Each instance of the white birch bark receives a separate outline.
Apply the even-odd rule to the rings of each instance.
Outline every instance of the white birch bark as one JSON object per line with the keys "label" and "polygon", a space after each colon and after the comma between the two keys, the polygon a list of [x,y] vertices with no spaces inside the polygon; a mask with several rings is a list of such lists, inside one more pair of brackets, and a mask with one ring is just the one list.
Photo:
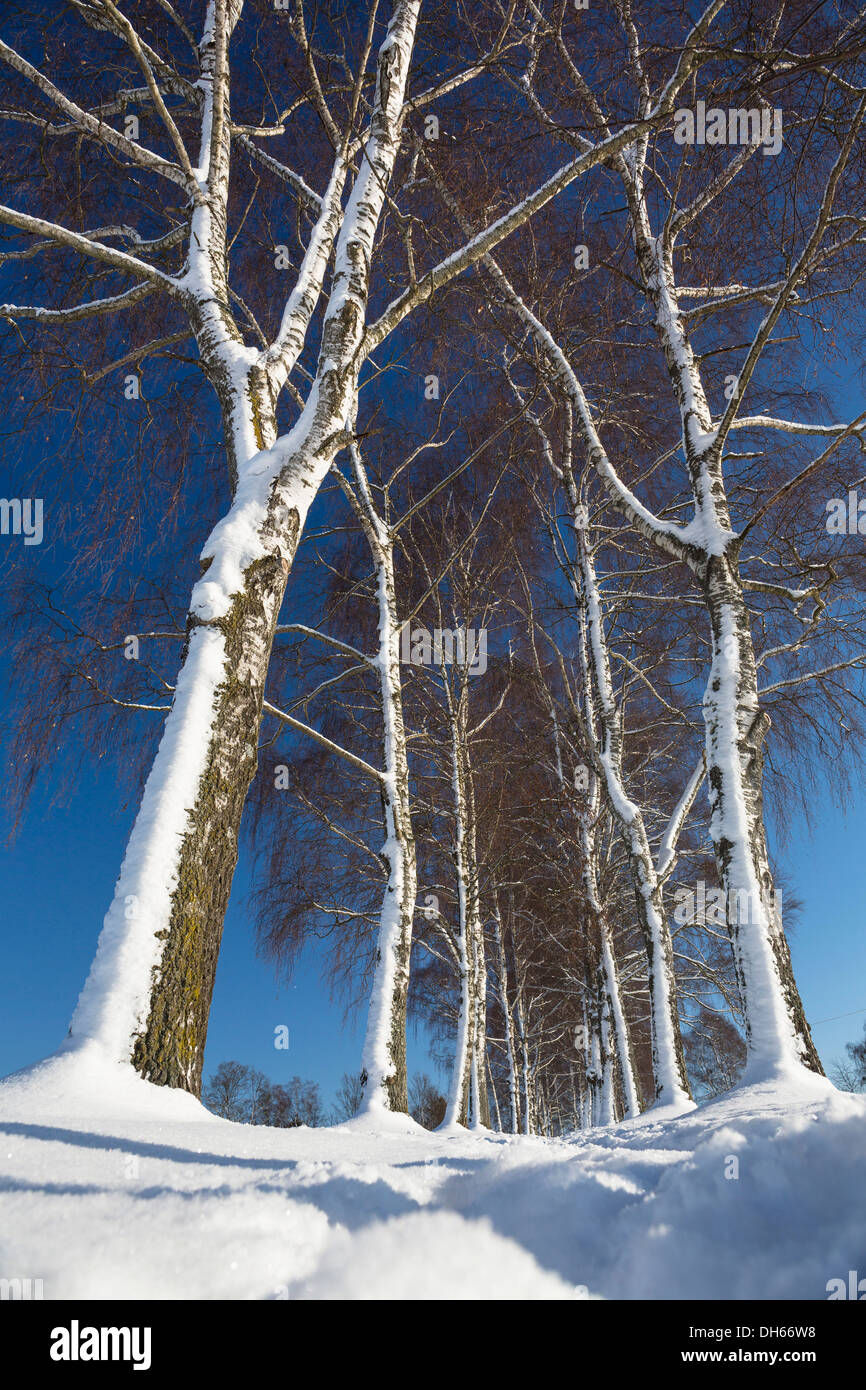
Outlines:
{"label": "white birch bark", "polygon": [[578,560],[586,606],[586,625],[581,634],[581,647],[591,665],[597,699],[600,738],[597,755],[605,783],[609,805],[625,841],[638,912],[646,949],[650,996],[653,1061],[657,1103],[688,1107],[691,1101],[679,1029],[672,943],[663,905],[661,885],[658,878],[641,809],[626,795],[622,772],[622,736],[620,719],[613,691],[594,564],[581,528],[576,528]]}
{"label": "white birch bark", "polygon": [[[683,447],[695,508],[693,521],[683,531],[706,604],[712,636],[712,664],[703,704],[706,739],[706,766],[711,813],[710,831],[727,909],[727,919],[744,1013],[748,1051],[747,1079],[761,1080],[806,1069],[823,1073],[804,1014],[776,904],[766,842],[762,797],[763,744],[769,721],[759,708],[753,639],[737,561],[739,545],[731,527],[722,464],[723,442],[736,410],[735,398],[720,425],[713,419],[679,305],[673,265],[673,239],[653,236],[639,161],[624,162],[621,172],[629,204],[636,255],[681,416]],[[781,296],[759,329],[758,340],[769,333],[781,307]],[[749,379],[745,371],[739,379],[738,395]]]}
{"label": "white birch bark", "polygon": [[[601,1018],[607,1032],[602,1049],[605,1060],[605,1081],[607,1089],[602,1112],[611,1117],[595,1122],[612,1124],[615,1120],[613,1082],[607,1071],[612,1071],[614,1056],[618,1062],[626,1118],[633,1118],[640,1112],[631,1039],[623,1008],[609,917],[601,901],[598,883],[598,837],[600,805],[599,777],[593,771],[584,808],[578,812],[586,904],[591,916],[599,954],[600,988],[605,1005]],[[576,593],[579,616],[579,649],[584,698],[586,726],[594,736],[596,718],[592,673],[589,666],[584,590],[578,587]],[[558,777],[563,788],[565,784],[555,709],[553,713]]]}
{"label": "white birch bark", "polygon": [[458,904],[459,1000],[455,1050],[444,1126],[469,1123],[472,1129],[490,1125],[485,1074],[486,1032],[486,972],[478,890],[478,877],[471,787],[467,751],[467,674],[461,671],[456,692],[445,682],[451,747],[455,874]]}
{"label": "white birch bark", "polygon": [[[174,702],[133,830],[92,969],[73,1019],[70,1046],[96,1045],[117,1062],[131,1060],[148,1079],[198,1090],[220,933],[234,867],[242,807],[255,767],[257,732],[274,626],[306,513],[338,449],[350,441],[360,364],[419,303],[479,260],[579,177],[640,138],[671,109],[698,62],[701,42],[721,0],[715,0],[691,32],[657,105],[580,155],[410,287],[366,331],[365,321],[373,248],[400,139],[419,0],[396,0],[379,54],[370,125],[359,145],[338,149],[320,215],[275,341],[263,354],[246,347],[229,310],[226,232],[231,140],[229,44],[243,0],[210,0],[199,50],[200,78],[192,84],[159,65],[150,92],[177,153],[177,163],[154,155],[64,100],[26,61],[3,45],[0,56],[61,109],[84,137],[104,139],[137,166],[186,189],[193,206],[187,267],[181,278],[166,276],[145,261],[41,218],[0,206],[3,222],[133,274],[137,283],[114,299],[115,306],[133,305],[149,287],[172,295],[186,307],[205,368],[220,399],[233,491],[231,510],[215,527],[201,555],[206,569],[191,598],[186,651]],[[275,399],[298,356],[318,301],[332,247],[334,266],[315,378],[297,422],[286,436],[276,438]],[[199,104],[202,115],[199,161],[193,168],[156,88],[161,82]],[[52,317],[50,309],[5,305],[5,317]],[[91,305],[52,314],[70,320],[106,307]],[[342,213],[341,196],[353,160],[358,170]],[[310,202],[310,190],[294,175],[289,180]]]}
{"label": "white birch bark", "polygon": [[501,915],[498,902],[494,892],[493,918],[494,936],[496,945],[500,1000],[503,1013],[505,1034],[505,1044],[511,1116],[510,1127],[512,1133],[519,1133],[519,1096],[513,1022],[508,990],[507,964],[502,929]]}
{"label": "white birch bark", "polygon": [[374,973],[362,1059],[363,1112],[369,1114],[408,1110],[406,1055],[406,1017],[413,919],[417,894],[417,860],[411,813],[408,750],[403,711],[399,615],[394,565],[394,537],[384,518],[377,512],[358,448],[350,448],[356,487],[354,492],[343,486],[352,500],[373,555],[377,588],[379,645],[375,663],[379,680],[383,736],[383,775],[381,785],[385,838],[382,853],[388,867],[388,877],[381,910]]}
{"label": "white birch bark", "polygon": [[[203,103],[201,152],[186,274],[177,287],[189,308],[202,357],[220,397],[235,491],[230,511],[216,526],[202,553],[206,569],[191,598],[188,649],[175,700],[132,834],[94,963],[71,1025],[71,1044],[95,1043],[117,1061],[132,1059],[148,1079],[199,1090],[208,1010],[243,801],[256,765],[256,733],[276,617],[306,514],[337,450],[351,432],[373,244],[399,142],[399,125],[420,0],[397,0],[380,52],[370,133],[339,229],[317,374],[301,415],[288,435],[275,439],[272,382],[297,353],[324,275],[329,234],[319,225],[301,272],[306,291],[289,315],[296,332],[281,328],[280,353],[267,357],[244,347],[227,311],[225,223],[229,167],[227,71],[230,28],[241,9],[211,0],[201,46]],[[228,837],[215,873],[213,837]],[[190,974],[199,1002],[190,1015]],[[323,213],[333,231],[335,198]]]}

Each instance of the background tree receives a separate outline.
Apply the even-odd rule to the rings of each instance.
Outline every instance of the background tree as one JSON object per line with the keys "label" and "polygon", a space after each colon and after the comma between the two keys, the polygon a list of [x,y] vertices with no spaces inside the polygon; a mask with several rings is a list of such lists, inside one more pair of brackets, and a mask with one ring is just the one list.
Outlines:
{"label": "background tree", "polygon": [[838,1060],[833,1067],[833,1079],[840,1088],[849,1091],[866,1091],[866,1025],[864,1025],[864,1038],[859,1041],[846,1043],[847,1058]]}

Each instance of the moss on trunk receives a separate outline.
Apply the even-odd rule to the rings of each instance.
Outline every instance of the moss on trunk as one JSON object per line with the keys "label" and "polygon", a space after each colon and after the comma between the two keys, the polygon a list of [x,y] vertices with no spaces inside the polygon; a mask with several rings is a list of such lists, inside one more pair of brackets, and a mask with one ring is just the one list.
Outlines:
{"label": "moss on trunk", "polygon": [[[155,970],[147,1021],[133,1046],[132,1063],[145,1079],[200,1094],[205,1043],[224,918],[237,859],[242,810],[257,767],[257,747],[265,680],[278,614],[289,568],[286,560],[274,554],[255,562],[246,572],[244,591],[236,597],[228,614],[212,624],[225,634],[226,677],[219,689],[209,753],[180,853],[177,885],[172,897],[171,913],[159,967]],[[288,551],[293,554],[299,529],[296,516],[288,522]],[[190,618],[190,632],[199,622]]]}

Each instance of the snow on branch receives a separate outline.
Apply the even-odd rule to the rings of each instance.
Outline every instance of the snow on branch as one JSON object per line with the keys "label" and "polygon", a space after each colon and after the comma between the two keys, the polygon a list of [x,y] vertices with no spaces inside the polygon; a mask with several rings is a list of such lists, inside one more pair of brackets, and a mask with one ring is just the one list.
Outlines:
{"label": "snow on branch", "polygon": [[178,286],[172,277],[132,255],[42,218],[34,217],[0,203],[0,221],[23,231],[39,235],[90,258],[98,260],[138,276],[144,276],[154,284],[173,294],[179,293]]}
{"label": "snow on branch", "polygon": [[776,503],[805,481],[824,464],[843,442],[853,435],[861,433],[866,424],[866,412],[864,412],[837,434],[834,429],[834,440],[821,454],[775,491],[755,512],[739,534],[740,545],[746,535]]}
{"label": "snow on branch", "polygon": [[715,435],[716,448],[722,447],[737,415],[745,392],[757,366],[760,356],[787,304],[792,292],[807,269],[818,248],[831,216],[837,188],[847,164],[866,113],[866,95],[861,100],[829,176],[820,207],[811,232],[781,287],[771,308],[758,327],[742,367],[737,375],[738,388],[729,402]]}
{"label": "snow on branch", "polygon": [[0,317],[14,321],[20,319],[33,319],[45,322],[71,322],[103,314],[115,312],[136,304],[154,291],[154,284],[148,282],[134,286],[121,294],[61,309],[30,305],[0,304]]}
{"label": "snow on branch", "polygon": [[799,686],[813,681],[820,680],[839,671],[866,669],[866,657],[860,656],[835,663],[818,669],[780,680],[762,688],[759,692],[761,698],[780,690]]}
{"label": "snow on branch", "polygon": [[113,128],[102,120],[94,117],[62,93],[53,83],[6,43],[0,39],[0,58],[21,75],[28,79],[44,96],[66,114],[81,133],[124,154],[140,168],[160,175],[179,185],[192,196],[197,195],[197,186],[189,171],[158,155]]}
{"label": "snow on branch", "polygon": [[457,276],[480,260],[585,172],[611,160],[672,113],[677,95],[699,64],[699,45],[712,20],[724,4],[724,0],[714,0],[691,30],[683,46],[674,72],[656,103],[644,119],[630,123],[562,167],[535,190],[455,252],[441,261],[388,305],[378,320],[365,331],[362,347],[363,357],[367,356],[379,346],[409,313]]}
{"label": "snow on branch", "polygon": [[676,861],[676,848],[680,834],[690,812],[705,774],[706,766],[705,756],[702,755],[686,785],[678,802],[672,813],[662,839],[658,852],[656,870],[659,881],[663,882],[671,872]]}
{"label": "snow on branch", "polygon": [[299,623],[277,625],[276,633],[300,633],[314,637],[334,647],[343,653],[371,666],[376,666],[376,661],[372,658],[367,656],[354,647],[318,629]]}

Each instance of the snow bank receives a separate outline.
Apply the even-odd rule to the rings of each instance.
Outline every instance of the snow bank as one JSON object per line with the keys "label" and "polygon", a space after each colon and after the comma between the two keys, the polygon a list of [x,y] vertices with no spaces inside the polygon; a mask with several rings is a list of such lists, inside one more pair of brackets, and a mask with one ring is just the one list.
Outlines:
{"label": "snow bank", "polygon": [[556,1142],[462,1131],[431,1134],[404,1120],[382,1125],[363,1119],[328,1130],[271,1130],[231,1124],[211,1116],[189,1095],[151,1086],[91,1050],[52,1059],[0,1083],[0,1278],[43,1278],[45,1297],[209,1299],[547,1299],[617,1298],[825,1299],[827,1282],[855,1269],[866,1275],[866,1205],[861,1198],[866,1159],[866,1098],[841,1095],[823,1080],[745,1088],[685,1116],[654,1115]]}

